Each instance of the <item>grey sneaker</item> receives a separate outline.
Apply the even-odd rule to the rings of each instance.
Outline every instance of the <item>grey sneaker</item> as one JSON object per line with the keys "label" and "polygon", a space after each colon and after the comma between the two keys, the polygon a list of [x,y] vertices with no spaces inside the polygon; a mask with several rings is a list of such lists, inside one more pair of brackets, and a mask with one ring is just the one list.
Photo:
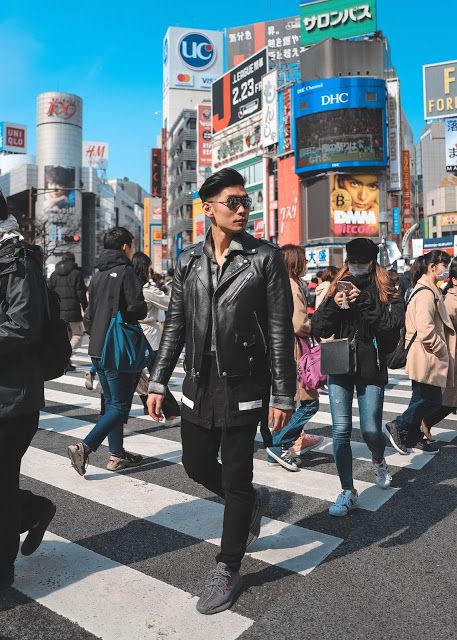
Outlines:
{"label": "grey sneaker", "polygon": [[246,548],[247,551],[256,541],[260,535],[261,521],[262,515],[263,515],[270,500],[270,492],[265,487],[261,487],[255,490],[255,500],[254,502]]}
{"label": "grey sneaker", "polygon": [[214,614],[225,610],[231,607],[234,601],[236,595],[240,590],[242,583],[242,578],[239,572],[233,571],[224,563],[219,562],[216,567],[210,573],[208,577],[201,596],[199,599],[196,607],[199,612],[206,615]]}
{"label": "grey sneaker", "polygon": [[72,465],[79,475],[84,476],[86,472],[88,461],[89,452],[82,442],[76,443],[78,444],[71,445],[67,447],[67,451]]}
{"label": "grey sneaker", "polygon": [[383,432],[385,436],[390,442],[395,449],[402,455],[407,455],[408,451],[405,443],[406,433],[398,429],[396,421],[395,420],[385,424],[383,427]]}
{"label": "grey sneaker", "polygon": [[133,467],[141,465],[144,459],[143,456],[125,451],[119,456],[111,454],[110,458],[107,464],[107,469],[113,471],[117,471],[122,469],[127,468]]}

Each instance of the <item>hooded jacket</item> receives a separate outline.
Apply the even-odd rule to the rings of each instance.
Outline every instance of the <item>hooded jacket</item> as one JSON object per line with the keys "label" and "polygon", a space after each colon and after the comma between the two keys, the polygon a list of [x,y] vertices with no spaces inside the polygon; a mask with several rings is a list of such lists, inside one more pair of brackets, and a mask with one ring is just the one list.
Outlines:
{"label": "hooded jacket", "polygon": [[118,308],[121,312],[124,321],[130,323],[136,322],[146,317],[147,313],[147,307],[143,294],[141,285],[127,256],[119,250],[105,249],[100,256],[97,266],[99,270],[92,279],[89,289],[89,300],[84,319],[85,327],[90,336],[88,354],[93,357],[101,357],[106,335],[111,319]]}
{"label": "hooded jacket", "polygon": [[54,272],[50,278],[49,285],[50,289],[55,291],[59,297],[60,301],[61,319],[67,322],[80,322],[82,319],[81,307],[83,312],[87,309],[87,289],[84,282],[82,272],[73,260],[64,260],[57,263]]}

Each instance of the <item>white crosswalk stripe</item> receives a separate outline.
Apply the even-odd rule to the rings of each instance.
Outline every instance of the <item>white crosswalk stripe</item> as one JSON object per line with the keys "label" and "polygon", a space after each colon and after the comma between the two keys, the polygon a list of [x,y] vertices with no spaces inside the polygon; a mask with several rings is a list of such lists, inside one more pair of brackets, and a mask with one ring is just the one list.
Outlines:
{"label": "white crosswalk stripe", "polygon": [[[215,551],[220,542],[223,508],[221,503],[191,495],[188,482],[184,488],[162,486],[162,474],[173,465],[181,464],[181,443],[176,441],[176,431],[167,433],[168,423],[157,424],[144,414],[142,405],[135,401],[130,412],[131,419],[126,432],[126,448],[149,458],[144,467],[149,473],[146,480],[141,479],[142,466],[135,470],[135,477],[109,472],[98,466],[89,465],[85,479],[78,476],[71,467],[65,451],[69,438],[83,439],[93,427],[100,409],[100,398],[97,391],[87,392],[84,386],[84,374],[90,363],[86,347],[80,347],[72,358],[79,370],[73,375],[66,375],[48,384],[45,392],[47,407],[41,414],[40,425],[44,439],[53,438],[52,449],[31,447],[23,459],[22,472],[25,477],[97,508],[108,508],[136,519],[166,528],[171,536],[179,534],[213,546]],[[203,617],[195,611],[196,597],[181,588],[117,562],[49,530],[39,551],[32,558],[18,558],[15,587],[34,600],[104,640],[112,637],[153,639],[165,636],[176,640],[224,637],[235,640],[256,622],[248,616],[231,611],[217,616]],[[306,519],[296,524],[264,516],[260,538],[247,556],[263,565],[277,567],[304,577],[314,570],[345,541],[340,537],[306,527]],[[327,430],[320,445],[303,457],[299,473],[289,473],[276,465],[269,465],[260,453],[254,458],[254,483],[303,499],[320,500],[324,514],[340,489],[339,479],[335,472],[326,472],[307,467],[307,461],[321,458],[327,465],[332,462],[331,418],[328,395],[324,392],[320,399],[321,409],[308,424],[307,430]],[[411,392],[403,371],[390,372],[389,386],[386,390],[384,412],[392,417],[403,412]],[[382,492],[373,482],[356,478],[354,483],[360,494],[360,508],[366,512],[376,512],[400,491],[394,487]],[[434,457],[418,453],[402,456],[388,446],[385,455],[394,477],[399,469],[419,473]],[[361,441],[359,415],[354,415],[353,426],[356,437],[352,443],[353,457],[368,469],[371,457],[368,447]],[[451,442],[457,434],[453,428],[457,417],[451,415],[446,422],[433,430],[434,437],[444,442]],[[169,385],[179,401],[184,371],[180,362]],[[62,442],[61,450],[56,449],[56,442]],[[352,405],[357,411],[357,399]],[[259,432],[256,440],[263,441]]]}

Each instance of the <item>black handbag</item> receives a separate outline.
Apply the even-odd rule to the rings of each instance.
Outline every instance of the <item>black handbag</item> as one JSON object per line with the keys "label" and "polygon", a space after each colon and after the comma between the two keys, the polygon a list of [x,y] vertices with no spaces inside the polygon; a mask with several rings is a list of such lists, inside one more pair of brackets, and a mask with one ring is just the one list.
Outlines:
{"label": "black handbag", "polygon": [[357,332],[352,339],[346,338],[334,339],[327,342],[321,342],[321,373],[328,375],[353,375],[357,369],[356,354]]}

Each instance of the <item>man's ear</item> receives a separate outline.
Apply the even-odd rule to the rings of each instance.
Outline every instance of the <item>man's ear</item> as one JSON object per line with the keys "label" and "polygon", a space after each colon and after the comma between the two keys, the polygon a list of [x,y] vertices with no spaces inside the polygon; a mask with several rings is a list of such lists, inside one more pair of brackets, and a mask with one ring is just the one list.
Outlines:
{"label": "man's ear", "polygon": [[210,220],[214,220],[214,213],[212,207],[210,203],[204,202],[202,208],[203,212]]}

